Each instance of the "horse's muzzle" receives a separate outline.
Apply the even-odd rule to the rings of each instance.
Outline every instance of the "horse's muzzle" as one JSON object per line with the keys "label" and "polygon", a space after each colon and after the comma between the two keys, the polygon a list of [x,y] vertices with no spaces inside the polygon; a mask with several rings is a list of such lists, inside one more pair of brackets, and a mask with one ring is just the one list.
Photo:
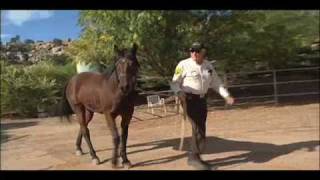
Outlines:
{"label": "horse's muzzle", "polygon": [[121,91],[124,95],[126,95],[130,92],[130,88],[129,85],[125,85],[127,86],[122,86],[120,87]]}

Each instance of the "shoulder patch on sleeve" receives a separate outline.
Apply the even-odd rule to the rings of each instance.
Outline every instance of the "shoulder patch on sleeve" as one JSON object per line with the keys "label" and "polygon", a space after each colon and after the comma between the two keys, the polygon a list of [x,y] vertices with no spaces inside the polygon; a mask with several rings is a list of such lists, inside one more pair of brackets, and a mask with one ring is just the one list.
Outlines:
{"label": "shoulder patch on sleeve", "polygon": [[175,70],[175,75],[179,75],[182,74],[183,70],[181,66],[180,68],[179,65]]}

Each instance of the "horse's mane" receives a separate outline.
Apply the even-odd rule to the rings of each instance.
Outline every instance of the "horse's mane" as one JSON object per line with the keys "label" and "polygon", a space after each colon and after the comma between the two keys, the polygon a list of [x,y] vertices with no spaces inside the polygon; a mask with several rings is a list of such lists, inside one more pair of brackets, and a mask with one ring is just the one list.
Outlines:
{"label": "horse's mane", "polygon": [[[107,68],[102,74],[108,78],[106,79],[109,79],[115,71],[117,62],[118,62],[120,58],[118,57],[114,57],[113,62],[114,62],[111,67],[112,68]],[[126,48],[121,51],[119,52],[121,52],[121,56],[122,56],[135,61],[138,68],[140,67],[140,65],[137,60],[136,57],[133,57],[131,52]]]}

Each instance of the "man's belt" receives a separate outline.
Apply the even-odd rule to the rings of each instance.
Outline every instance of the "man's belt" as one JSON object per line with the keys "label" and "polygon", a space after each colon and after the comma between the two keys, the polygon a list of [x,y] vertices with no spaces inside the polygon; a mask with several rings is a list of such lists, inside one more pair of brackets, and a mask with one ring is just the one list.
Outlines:
{"label": "man's belt", "polygon": [[185,93],[187,97],[195,98],[200,99],[207,97],[206,96],[206,94],[199,94],[187,93],[188,92]]}

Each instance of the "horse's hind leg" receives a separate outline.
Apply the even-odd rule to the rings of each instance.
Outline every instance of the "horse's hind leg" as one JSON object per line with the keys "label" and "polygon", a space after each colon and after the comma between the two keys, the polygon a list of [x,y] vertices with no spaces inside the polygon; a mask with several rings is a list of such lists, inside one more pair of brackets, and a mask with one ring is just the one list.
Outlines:
{"label": "horse's hind leg", "polygon": [[81,129],[80,127],[76,141],[76,155],[78,156],[83,155],[83,152],[81,147],[82,141],[82,134]]}
{"label": "horse's hind leg", "polygon": [[87,127],[89,122],[90,122],[93,116],[93,112],[87,111],[86,110],[87,117],[90,117],[90,119],[86,119],[86,123],[84,127],[82,127],[82,132],[85,139],[90,150],[90,154],[92,158],[92,162],[97,165],[98,164],[100,164],[100,161],[96,154],[95,150],[94,149],[91,141],[90,136],[89,128]]}
{"label": "horse's hind leg", "polygon": [[[80,127],[79,131],[76,141],[76,155],[78,156],[83,155],[83,152],[81,147],[82,141],[82,136],[83,138],[82,132]],[[87,110],[86,111],[86,124],[88,124],[92,119],[94,113]]]}
{"label": "horse's hind leg", "polygon": [[114,147],[112,155],[112,168],[116,168],[118,163],[118,151],[120,140],[116,125],[115,120],[115,118],[111,116],[112,115],[109,112],[105,113],[107,124],[111,132],[113,139],[113,145]]}
{"label": "horse's hind leg", "polygon": [[[99,164],[100,162],[99,158],[96,155],[96,153],[91,142],[89,129],[87,128],[88,124],[91,120],[93,115],[93,112],[88,111],[84,108],[86,107],[80,106],[82,107],[78,107],[76,113],[79,120],[80,128],[81,133],[87,143],[88,146],[90,151],[90,154],[92,158],[92,162],[95,164]],[[90,117],[90,119],[87,119],[87,117]]]}

